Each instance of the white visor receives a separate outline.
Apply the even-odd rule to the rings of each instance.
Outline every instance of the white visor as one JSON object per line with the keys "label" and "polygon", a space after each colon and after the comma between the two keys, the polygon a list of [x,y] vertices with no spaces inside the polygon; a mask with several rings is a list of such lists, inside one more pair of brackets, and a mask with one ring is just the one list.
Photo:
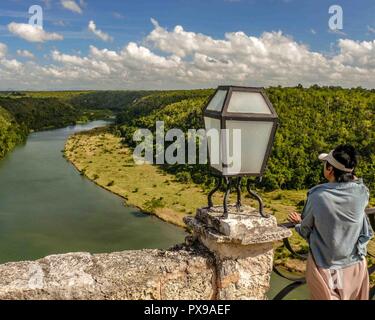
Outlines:
{"label": "white visor", "polygon": [[319,160],[322,161],[326,161],[339,170],[343,171],[344,172],[351,173],[355,170],[353,169],[347,168],[342,164],[336,160],[333,156],[333,149],[329,154],[323,153],[318,156]]}

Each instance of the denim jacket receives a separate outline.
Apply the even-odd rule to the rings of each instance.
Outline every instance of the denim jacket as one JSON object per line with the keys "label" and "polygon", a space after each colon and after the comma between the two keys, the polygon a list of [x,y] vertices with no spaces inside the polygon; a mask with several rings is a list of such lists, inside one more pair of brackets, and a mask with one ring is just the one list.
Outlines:
{"label": "denim jacket", "polygon": [[369,190],[364,184],[362,178],[351,182],[341,183],[327,183],[315,186],[314,188],[310,189],[307,195],[307,201],[302,214],[302,222],[295,226],[297,232],[308,241],[312,255],[318,267],[336,269],[351,265],[363,259],[367,253],[367,244],[374,234],[367,216],[364,211],[369,202]]}

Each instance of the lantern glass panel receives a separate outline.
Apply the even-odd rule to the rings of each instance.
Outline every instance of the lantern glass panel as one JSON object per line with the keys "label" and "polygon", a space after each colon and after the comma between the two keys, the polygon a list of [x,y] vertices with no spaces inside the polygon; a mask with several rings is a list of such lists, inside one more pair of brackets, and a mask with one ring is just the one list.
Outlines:
{"label": "lantern glass panel", "polygon": [[266,114],[271,114],[271,111],[268,106],[262,94],[258,92],[245,92],[233,91],[228,108],[228,112],[233,113],[245,113]]}
{"label": "lantern glass panel", "polygon": [[[246,174],[260,174],[262,169],[263,162],[266,155],[268,145],[271,138],[272,130],[274,123],[270,121],[244,121],[226,120],[226,128],[229,129],[229,141],[225,144],[228,146],[225,155],[227,159],[232,158],[234,163],[240,163],[240,172],[238,172],[238,166],[225,168],[225,175]],[[241,129],[241,141],[233,140],[233,129]],[[234,146],[240,143],[241,147],[241,152],[235,152],[239,149]]]}
{"label": "lantern glass panel", "polygon": [[220,120],[208,117],[204,117],[205,125],[207,133],[208,150],[209,154],[210,165],[214,168],[222,172],[221,148],[221,124]]}
{"label": "lantern glass panel", "polygon": [[214,97],[213,98],[210,102],[207,108],[207,110],[221,112],[221,111],[223,107],[225,98],[226,98],[227,92],[226,90],[218,90]]}

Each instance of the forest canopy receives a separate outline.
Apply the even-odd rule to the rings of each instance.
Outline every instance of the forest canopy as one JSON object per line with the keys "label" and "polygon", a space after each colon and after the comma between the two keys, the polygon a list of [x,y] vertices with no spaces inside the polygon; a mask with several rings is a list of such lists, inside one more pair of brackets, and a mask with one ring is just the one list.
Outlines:
{"label": "forest canopy", "polygon": [[[280,118],[280,126],[276,135],[274,146],[266,171],[260,186],[267,190],[280,189],[307,189],[322,182],[322,167],[317,158],[319,153],[330,151],[339,144],[350,143],[358,150],[360,157],[357,175],[363,177],[366,184],[375,192],[375,91],[360,88],[350,89],[344,89],[337,87],[323,87],[315,86],[308,88],[299,86],[290,88],[274,87],[268,88],[266,91]],[[178,128],[183,130],[204,128],[202,112],[207,101],[214,91],[210,90],[193,90],[191,91],[169,91],[153,93],[138,100],[128,106],[117,118],[121,133],[127,144],[133,144],[132,137],[136,129],[145,128],[155,131],[155,121],[165,121],[165,129]],[[175,174],[182,181],[191,180],[197,183],[210,184],[212,180],[207,171],[207,166],[197,165],[165,165],[164,169]]]}
{"label": "forest canopy", "polygon": [[[269,87],[266,91],[279,116],[280,126],[277,132],[274,145],[266,171],[260,186],[266,190],[283,189],[307,189],[323,181],[321,163],[316,159],[319,153],[329,151],[339,144],[350,143],[358,150],[360,157],[357,175],[362,176],[374,195],[375,188],[375,90],[368,90],[361,88],[345,89],[338,87],[320,87],[316,85],[309,88],[300,86],[287,88],[279,87]],[[67,126],[79,122],[116,115],[116,124],[127,145],[134,146],[132,139],[134,132],[141,127],[155,131],[155,121],[164,121],[166,130],[177,128],[183,130],[204,128],[202,112],[207,101],[214,92],[213,88],[196,90],[152,91],[72,91],[50,92],[0,92],[0,158],[17,144],[25,140],[29,131]],[[213,183],[207,165],[164,165],[163,169],[175,174],[180,181],[190,181],[208,186]]]}

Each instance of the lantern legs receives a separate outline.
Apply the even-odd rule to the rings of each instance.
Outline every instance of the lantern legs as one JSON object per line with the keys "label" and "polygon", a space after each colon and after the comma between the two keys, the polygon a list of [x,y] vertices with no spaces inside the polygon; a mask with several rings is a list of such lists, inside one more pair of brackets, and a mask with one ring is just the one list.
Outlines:
{"label": "lantern legs", "polygon": [[242,177],[238,177],[237,180],[236,188],[237,196],[237,200],[236,204],[237,212],[239,212],[241,208],[242,203],[241,202],[241,185]]}
{"label": "lantern legs", "polygon": [[[227,177],[224,177],[216,176],[217,180],[216,186],[210,192],[208,195],[208,207],[210,210],[213,206],[213,202],[212,198],[215,193],[221,188],[222,184],[222,180],[224,179],[226,185],[223,203],[224,211],[224,217],[228,218],[228,201],[232,185],[232,179]],[[237,187],[236,185],[237,191],[237,207],[238,209],[241,205],[241,191],[238,186],[238,183],[240,183],[240,177],[237,181]]]}
{"label": "lantern legs", "polygon": [[219,190],[222,184],[222,177],[220,176],[215,176],[216,179],[217,177],[217,182],[215,187],[208,195],[208,207],[210,210],[213,206],[213,203],[212,198],[215,193]]}
{"label": "lantern legs", "polygon": [[267,216],[264,212],[264,206],[263,202],[261,198],[258,194],[251,190],[250,186],[251,182],[249,178],[247,181],[247,185],[246,187],[249,194],[256,198],[259,204],[259,212],[263,218],[268,218],[268,214]]}
{"label": "lantern legs", "polygon": [[223,205],[224,209],[224,218],[228,218],[228,199],[230,194],[232,181],[230,178],[226,177],[224,177],[226,184],[226,189],[224,197]]}
{"label": "lantern legs", "polygon": [[[223,178],[225,182],[225,190],[223,202],[224,213],[223,217],[228,218],[229,211],[228,210],[228,202],[232,186],[235,186],[237,198],[236,202],[236,206],[237,212],[240,212],[242,204],[241,187],[242,177],[237,177],[236,180],[234,178],[226,177],[215,176],[217,181],[215,186],[213,190],[208,194],[208,209],[210,209],[214,206],[212,198],[215,193],[221,188],[223,183]],[[267,218],[270,217],[265,214],[263,201],[259,195],[251,189],[251,182],[249,178],[247,181],[246,188],[249,194],[257,200],[259,205],[259,212],[262,217]]]}

